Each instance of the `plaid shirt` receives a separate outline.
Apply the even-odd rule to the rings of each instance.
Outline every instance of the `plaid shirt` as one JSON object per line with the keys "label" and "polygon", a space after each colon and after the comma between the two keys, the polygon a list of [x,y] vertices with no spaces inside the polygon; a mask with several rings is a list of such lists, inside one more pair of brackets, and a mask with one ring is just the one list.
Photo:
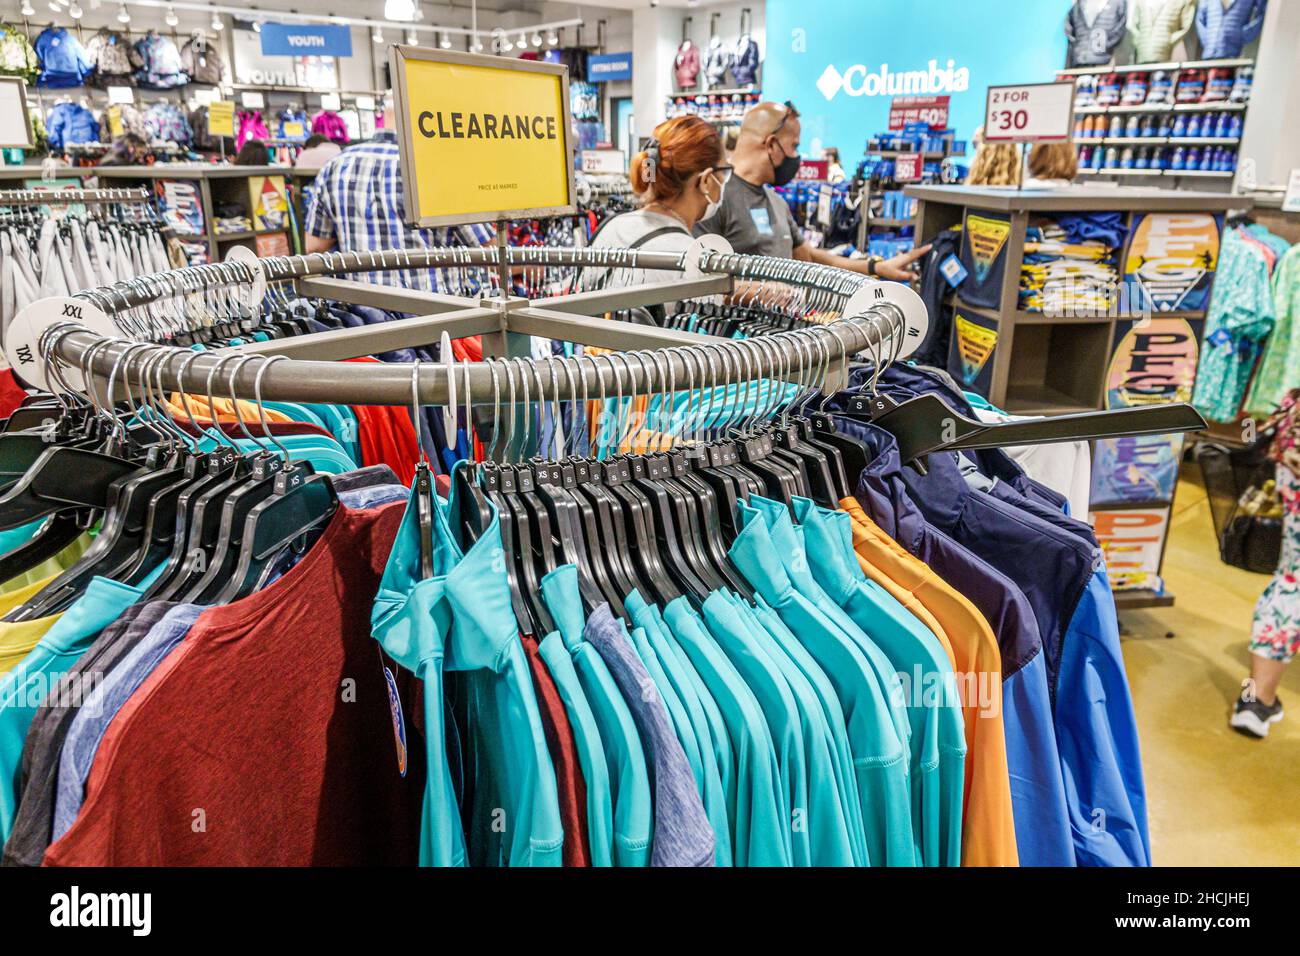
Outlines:
{"label": "plaid shirt", "polygon": [[[320,170],[314,182],[313,198],[305,220],[305,232],[323,239],[336,239],[336,249],[342,252],[387,251],[401,249],[419,250],[450,245],[478,246],[495,239],[494,226],[479,224],[433,229],[420,229],[407,226],[400,169],[399,149],[394,131],[380,129],[370,141],[351,146],[328,161]],[[358,280],[435,292],[449,283],[439,281],[439,269],[410,269],[356,274]]]}

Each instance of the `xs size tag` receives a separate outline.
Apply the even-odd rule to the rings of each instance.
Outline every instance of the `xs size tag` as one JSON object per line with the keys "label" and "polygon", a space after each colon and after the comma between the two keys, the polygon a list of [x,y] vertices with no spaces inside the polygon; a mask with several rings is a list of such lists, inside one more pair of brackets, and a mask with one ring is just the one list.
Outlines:
{"label": "xs size tag", "polygon": [[397,756],[397,763],[400,776],[405,777],[408,769],[408,756],[407,739],[403,711],[394,675],[389,667],[385,665],[383,670],[387,686],[388,700],[392,722]]}
{"label": "xs size tag", "polygon": [[956,254],[951,254],[939,265],[939,270],[950,286],[955,288],[961,284],[968,275],[968,271],[962,264]]}

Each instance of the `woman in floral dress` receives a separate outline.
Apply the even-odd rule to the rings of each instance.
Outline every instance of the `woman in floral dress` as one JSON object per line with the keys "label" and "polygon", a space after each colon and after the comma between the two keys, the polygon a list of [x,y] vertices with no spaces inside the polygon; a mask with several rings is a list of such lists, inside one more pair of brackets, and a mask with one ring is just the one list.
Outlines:
{"label": "woman in floral dress", "polygon": [[1245,734],[1259,738],[1267,736],[1270,726],[1283,718],[1283,709],[1277,690],[1287,665],[1300,649],[1300,388],[1286,394],[1278,411],[1265,426],[1264,433],[1274,432],[1270,453],[1277,463],[1277,488],[1284,506],[1283,542],[1278,568],[1257,604],[1254,616],[1251,644],[1251,676],[1244,684],[1230,720],[1232,727]]}

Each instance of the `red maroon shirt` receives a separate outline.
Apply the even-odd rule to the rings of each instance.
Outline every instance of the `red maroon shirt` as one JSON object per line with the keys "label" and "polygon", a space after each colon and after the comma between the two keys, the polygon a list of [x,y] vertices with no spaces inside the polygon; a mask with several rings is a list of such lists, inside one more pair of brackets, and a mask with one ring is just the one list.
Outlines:
{"label": "red maroon shirt", "polygon": [[405,505],[397,503],[370,510],[340,509],[306,557],[282,578],[251,597],[204,612],[186,637],[120,710],[104,736],[87,782],[85,804],[75,824],[46,854],[45,865],[417,865],[424,781],[423,746],[410,719],[421,707],[416,678],[394,668],[408,735],[406,776],[400,775],[387,684],[370,630],[371,607]]}

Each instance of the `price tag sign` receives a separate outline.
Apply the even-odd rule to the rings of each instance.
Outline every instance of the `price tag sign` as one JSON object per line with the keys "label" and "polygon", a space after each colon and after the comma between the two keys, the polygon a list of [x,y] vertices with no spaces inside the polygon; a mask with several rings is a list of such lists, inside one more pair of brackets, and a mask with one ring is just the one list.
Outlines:
{"label": "price tag sign", "polygon": [[195,90],[189,91],[196,103],[201,106],[206,106],[218,99],[218,94],[216,90],[209,89],[207,90]]}
{"label": "price tag sign", "polygon": [[615,174],[627,172],[627,164],[625,156],[621,150],[611,149],[597,149],[595,150],[582,150],[581,155],[581,167],[583,172],[592,174],[611,173]]}
{"label": "price tag sign", "polygon": [[1282,205],[1282,210],[1288,212],[1300,212],[1300,168],[1291,169],[1287,188]]}
{"label": "price tag sign", "polygon": [[984,131],[985,142],[1065,142],[1071,139],[1075,87],[1072,82],[990,86],[987,96]]}
{"label": "price tag sign", "polygon": [[909,153],[896,156],[894,163],[894,178],[896,182],[901,183],[917,182],[922,178],[923,160],[921,153]]}
{"label": "price tag sign", "polygon": [[234,105],[231,101],[214,100],[209,105],[209,134],[216,136],[234,136]]}
{"label": "price tag sign", "polygon": [[134,89],[127,86],[108,86],[107,91],[110,104],[132,104],[134,101]]}
{"label": "price tag sign", "polygon": [[824,229],[829,229],[832,221],[832,206],[833,190],[830,185],[822,185],[819,191],[817,211],[817,220]]}
{"label": "price tag sign", "polygon": [[909,124],[923,122],[933,130],[946,129],[948,124],[950,96],[910,96],[896,97],[892,100],[887,129],[894,130],[902,129]]}
{"label": "price tag sign", "polygon": [[284,123],[283,131],[286,138],[295,139],[305,138],[306,134],[303,122],[292,121]]}
{"label": "price tag sign", "polygon": [[263,94],[257,91],[246,91],[242,93],[241,100],[243,106],[247,108],[259,109],[264,107],[265,101]]}
{"label": "price tag sign", "polygon": [[803,160],[796,175],[798,181],[825,181],[829,175],[829,160]]}
{"label": "price tag sign", "polygon": [[321,103],[322,109],[337,112],[341,107],[341,98],[339,94],[335,93],[321,93]]}
{"label": "price tag sign", "polygon": [[107,112],[110,134],[116,138],[123,134],[124,128],[122,120],[121,109],[120,105],[111,105]]}

